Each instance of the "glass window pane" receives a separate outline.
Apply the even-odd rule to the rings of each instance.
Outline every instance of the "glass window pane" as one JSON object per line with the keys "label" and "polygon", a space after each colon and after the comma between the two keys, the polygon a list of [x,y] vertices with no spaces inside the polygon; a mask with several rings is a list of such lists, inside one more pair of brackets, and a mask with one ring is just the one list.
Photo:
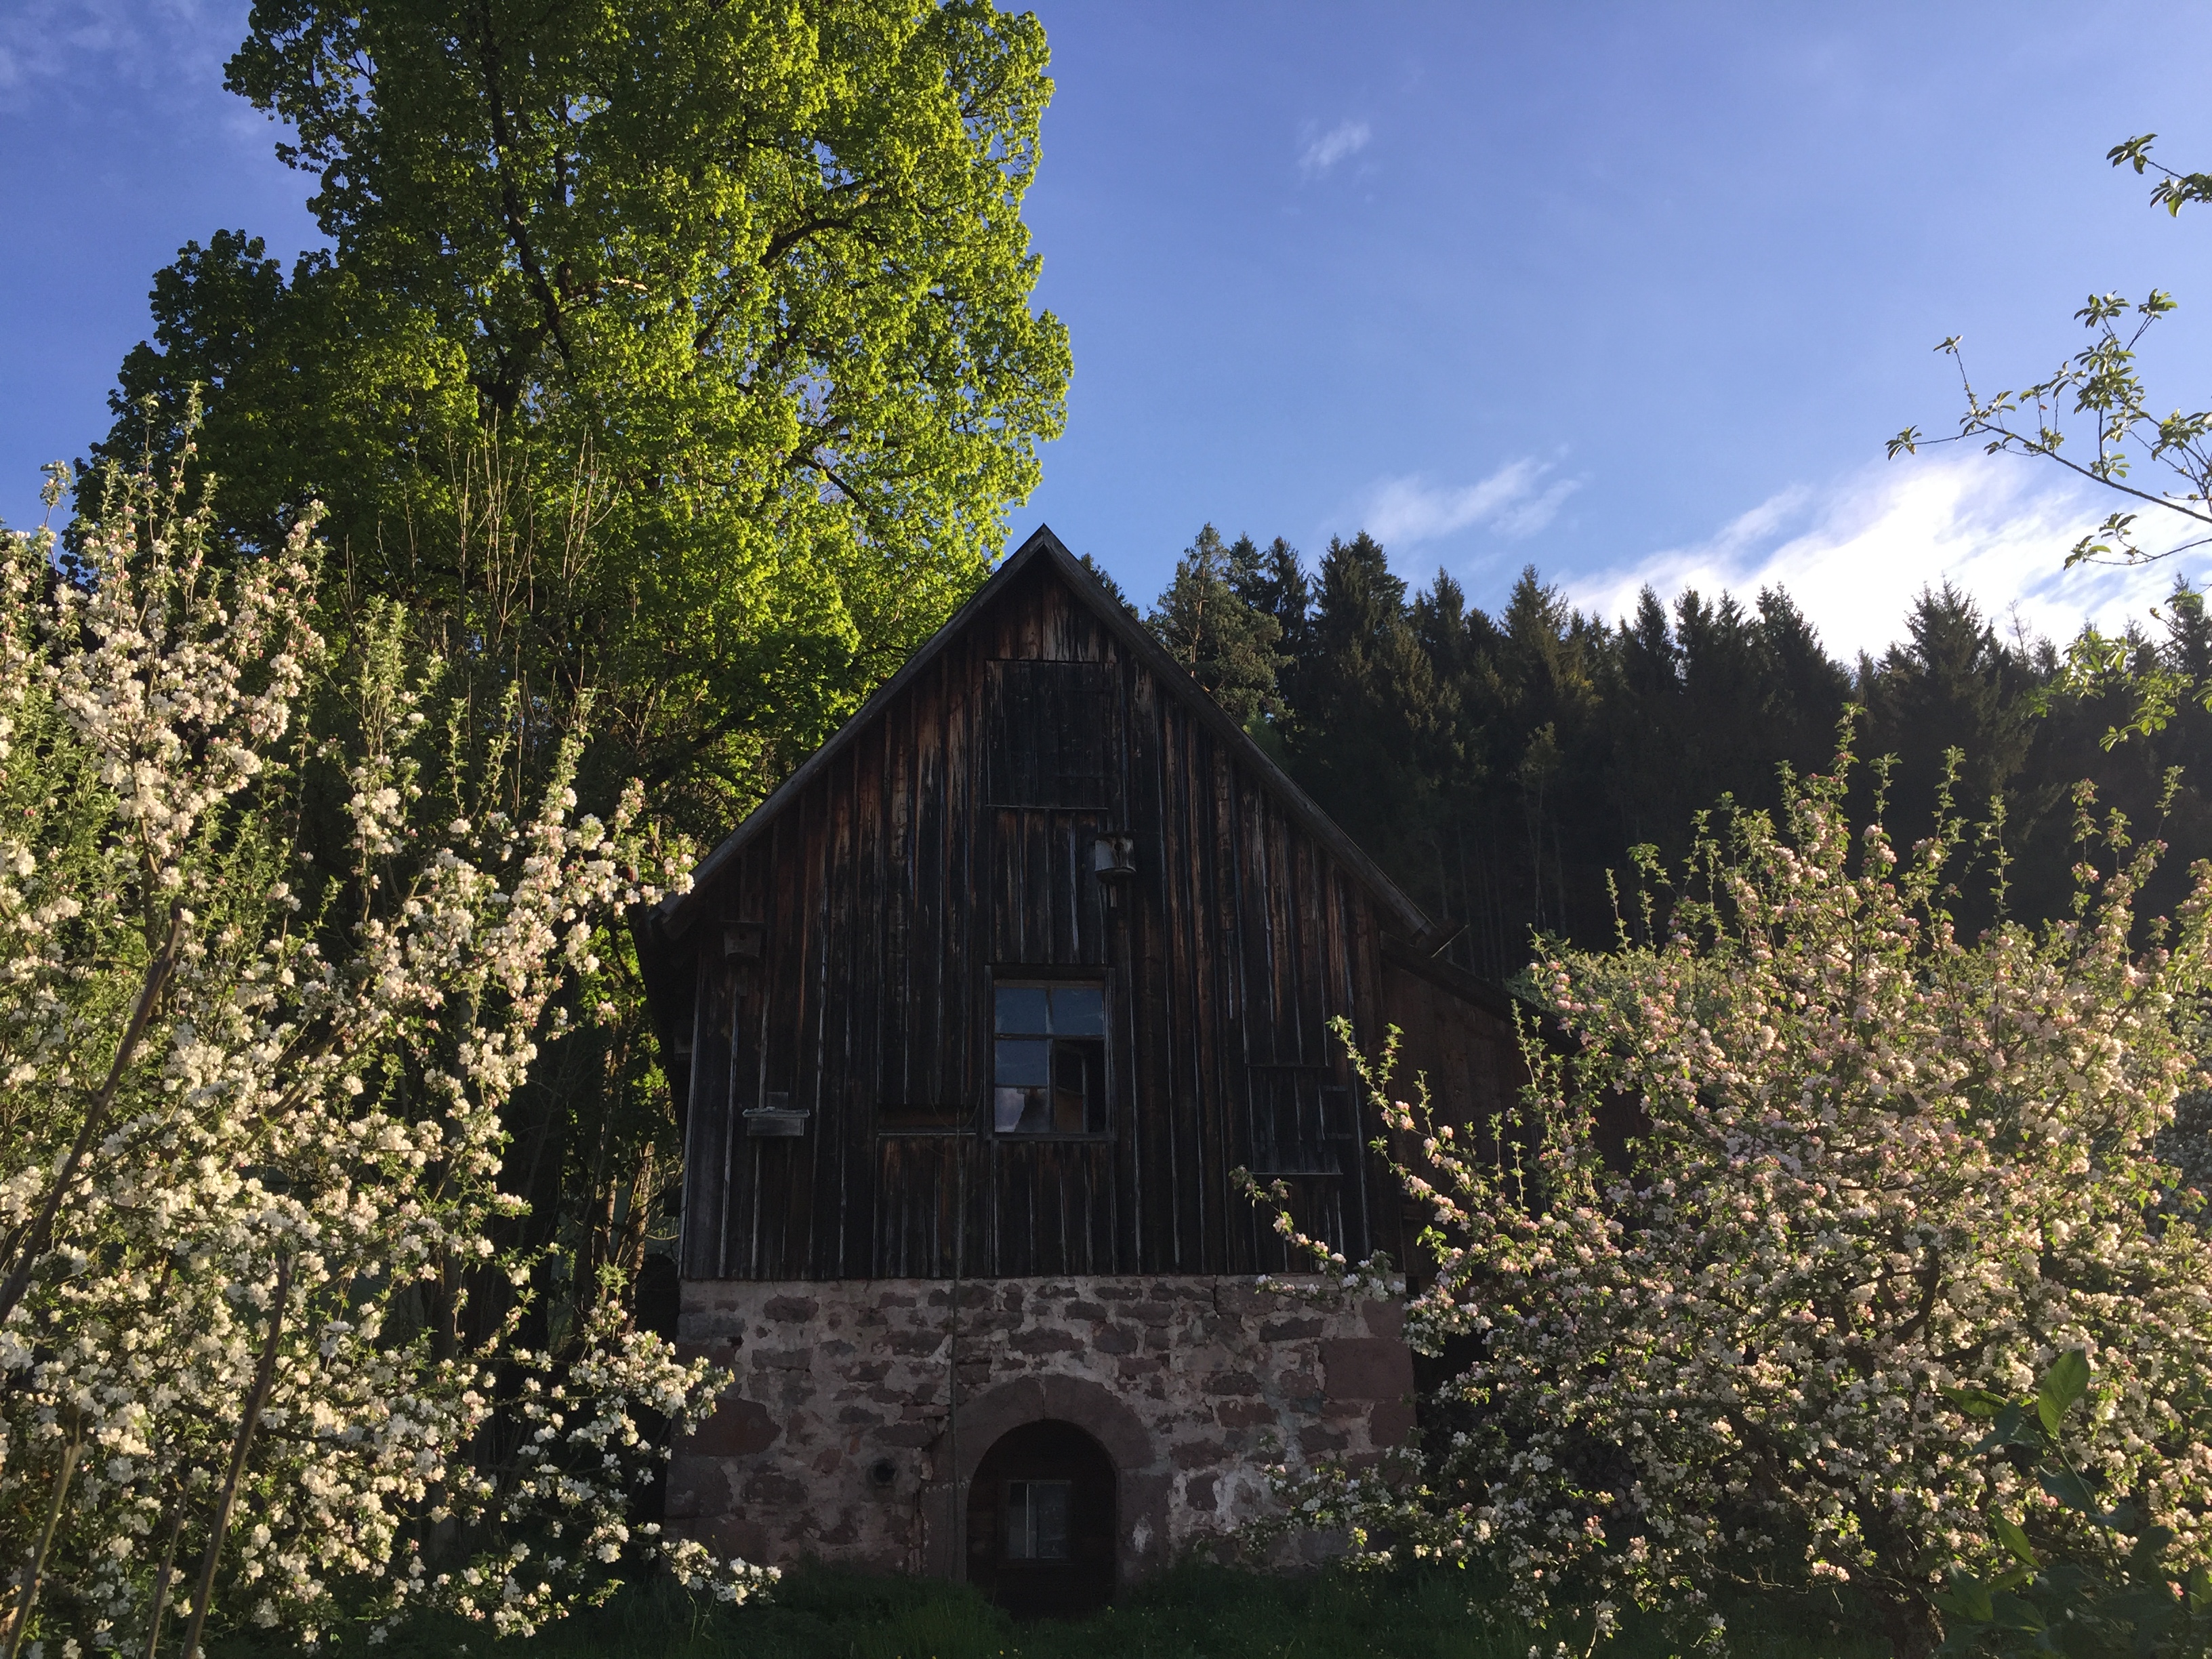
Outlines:
{"label": "glass window pane", "polygon": [[1048,1031],[1047,990],[1041,987],[998,987],[995,995],[995,1030],[1000,1032],[1042,1035]]}
{"label": "glass window pane", "polygon": [[1023,1560],[1034,1559],[1034,1541],[1030,1522],[1030,1492],[1031,1482],[1009,1481],[1006,1486],[1005,1511],[1006,1557],[1010,1559]]}
{"label": "glass window pane", "polygon": [[995,1042],[994,1085],[1005,1086],[1043,1086],[1051,1083],[1048,1070],[1051,1043],[1046,1039],[1000,1039]]}
{"label": "glass window pane", "polygon": [[994,1090],[994,1126],[996,1133],[1012,1133],[1020,1132],[1022,1120],[1030,1103],[1032,1091],[1016,1087],[1000,1087]]}
{"label": "glass window pane", "polygon": [[1052,1029],[1055,1035],[1081,1036],[1102,1036],[1105,1035],[1103,988],[1096,985],[1071,985],[1053,988],[1050,994]]}
{"label": "glass window pane", "polygon": [[1068,1521],[1072,1483],[1066,1481],[1033,1481],[1029,1483],[1028,1516],[1033,1559],[1042,1560],[1065,1560],[1069,1558]]}
{"label": "glass window pane", "polygon": [[1075,1134],[1091,1133],[1103,1127],[1103,1049],[1096,1043],[1062,1042],[1054,1044],[1053,1125],[1055,1133]]}

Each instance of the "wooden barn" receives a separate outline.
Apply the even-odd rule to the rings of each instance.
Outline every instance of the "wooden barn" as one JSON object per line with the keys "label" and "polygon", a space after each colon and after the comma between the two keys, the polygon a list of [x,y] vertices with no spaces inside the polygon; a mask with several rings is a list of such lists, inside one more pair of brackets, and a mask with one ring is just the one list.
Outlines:
{"label": "wooden barn", "polygon": [[1370,1049],[1393,1024],[1446,1110],[1484,1118],[1517,1083],[1520,1065],[1504,996],[1438,963],[1433,926],[1050,534],[1040,529],[936,636],[698,866],[694,888],[640,921],[640,950],[686,1138],[679,1328],[684,1342],[732,1366],[739,1380],[670,1472],[671,1520],[756,1561],[819,1558],[970,1578],[1018,1608],[1075,1607],[1268,1508],[1268,1461],[1370,1457],[1412,1427],[1410,1360],[1388,1305],[1286,1297],[1255,1283],[1261,1273],[1297,1268],[1235,1172],[1285,1182],[1301,1221],[1353,1260],[1382,1249],[1403,1262],[1417,1223],[1370,1143],[1378,1128],[1328,1028],[1340,1016]]}

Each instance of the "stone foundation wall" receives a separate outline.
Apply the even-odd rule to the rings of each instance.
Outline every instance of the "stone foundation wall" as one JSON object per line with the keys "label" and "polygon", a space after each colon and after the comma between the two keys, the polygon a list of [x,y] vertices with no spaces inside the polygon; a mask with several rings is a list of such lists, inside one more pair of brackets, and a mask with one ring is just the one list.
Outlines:
{"label": "stone foundation wall", "polygon": [[[1077,1423],[1103,1445],[1117,1467],[1118,1581],[1125,1583],[1268,1511],[1273,1502],[1262,1468],[1271,1462],[1368,1461],[1412,1429],[1412,1368],[1393,1304],[1316,1302],[1256,1288],[1249,1279],[1121,1277],[968,1282],[956,1318],[948,1281],[688,1281],[682,1289],[683,1347],[732,1368],[738,1380],[700,1433],[678,1446],[668,1483],[668,1518],[720,1549],[778,1565],[811,1556],[867,1567],[957,1577],[963,1565],[954,1498],[1000,1434],[1049,1417]],[[956,1323],[958,1412],[950,1412]]]}

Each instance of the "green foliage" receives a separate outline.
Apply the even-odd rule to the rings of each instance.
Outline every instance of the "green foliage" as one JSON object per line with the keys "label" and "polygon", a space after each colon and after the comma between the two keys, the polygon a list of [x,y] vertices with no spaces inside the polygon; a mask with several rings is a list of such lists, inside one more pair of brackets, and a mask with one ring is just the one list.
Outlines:
{"label": "green foliage", "polygon": [[[2100,800],[2167,839],[2185,855],[2155,875],[2149,902],[2163,908],[2179,897],[2188,856],[2212,846],[2212,712],[2182,696],[2156,732],[2118,748],[2104,741],[2154,676],[2194,684],[2212,672],[2212,629],[2201,593],[2180,586],[2151,626],[2118,638],[2129,678],[2088,686],[2048,643],[2004,635],[1955,587],[1927,589],[1911,605],[1899,643],[1850,667],[1830,659],[1812,622],[1778,589],[1747,603],[1686,591],[1669,603],[1649,591],[1619,626],[1579,611],[1528,568],[1493,613],[1474,607],[1448,573],[1410,592],[1370,537],[1333,543],[1312,573],[1285,543],[1224,547],[1232,614],[1269,617],[1279,632],[1277,691],[1249,729],[1433,915],[1461,932],[1450,951],[1461,966],[1505,980],[1527,963],[1532,930],[1597,948],[1611,943],[1618,921],[1611,884],[1639,845],[1678,862],[1697,811],[1724,797],[1738,807],[1779,809],[1785,781],[1829,763],[1837,721],[1849,703],[1863,708],[1860,746],[1893,761],[1855,784],[1854,811],[1872,813],[1878,787],[1890,820],[1914,836],[1932,826],[1950,750],[1967,757],[1953,787],[1960,801],[1993,825],[1947,899],[1969,933],[2006,915],[2055,918],[2069,905],[2081,830],[2070,786],[2092,779]],[[1155,626],[1188,613],[1203,544],[1194,547],[1154,612]]]}
{"label": "green foliage", "polygon": [[1993,1512],[1990,1528],[2008,1558],[1996,1571],[1954,1571],[1948,1588],[1934,1598],[1949,1620],[1945,1654],[2130,1656],[2148,1659],[2212,1651],[2212,1577],[2203,1565],[2185,1568],[2168,1563],[2176,1534],[2171,1528],[2150,1524],[2130,1497],[2107,1495],[2100,1480],[2069,1451],[2065,1422],[2075,1407],[2089,1400],[2093,1370],[2083,1351],[2069,1348],[2045,1370],[2033,1395],[2016,1399],[1979,1389],[1950,1390],[1952,1403],[1968,1418],[1990,1425],[1974,1452],[2001,1455],[2035,1479],[2044,1502],[2031,1504],[2018,1520]]}
{"label": "green foliage", "polygon": [[477,456],[495,440],[507,515],[541,531],[588,522],[570,562],[538,570],[526,599],[536,672],[607,690],[632,713],[631,765],[696,790],[695,816],[718,829],[931,632],[980,577],[1036,474],[1036,445],[1059,432],[1068,363],[1065,330],[1027,305],[1039,265],[1019,217],[1049,85],[1042,27],[975,0],[916,8],[855,0],[779,7],[693,0],[647,9],[623,5],[260,0],[228,83],[297,135],[279,153],[316,182],[312,205],[331,249],[300,258],[285,281],[258,241],[225,231],[156,276],[154,341],[126,359],[103,458],[176,445],[191,386],[207,388],[201,453],[224,528],[266,545],[289,507],[315,496],[359,586],[434,614],[459,608],[477,574],[449,528],[482,496]]}
{"label": "green foliage", "polygon": [[[2157,412],[2138,364],[2139,347],[2153,325],[2178,307],[2172,295],[2154,288],[2138,302],[2116,292],[2090,295],[2074,317],[2090,334],[2089,343],[2043,380],[1984,395],[1967,374],[1960,336],[1949,336],[1935,348],[1955,360],[1966,404],[1956,434],[1933,441],[1910,426],[1887,442],[1889,457],[1917,453],[1922,444],[1977,441],[1987,453],[2030,456],[2118,493],[2136,505],[2111,514],[2072,547],[2064,563],[2148,564],[2212,543],[2212,410]],[[2168,665],[2137,662],[2131,641],[2086,627],[2068,649],[2063,684],[2079,696],[2119,691],[2130,706],[2105,733],[2105,746],[2162,730],[2184,696],[2212,708],[2212,680],[2180,675]],[[2212,174],[2178,173],[2152,158],[2153,133],[2130,138],[2106,153],[2111,165],[2157,175],[2150,202],[2177,216],[2183,205],[2212,201]],[[2137,468],[2164,472],[2164,487],[2136,482]],[[2088,448],[2068,451],[2069,421]]]}
{"label": "green foliage", "polygon": [[1278,676],[1284,659],[1276,648],[1283,631],[1277,618],[1246,599],[1261,579],[1262,555],[1248,536],[1225,545],[1213,526],[1207,523],[1182,556],[1148,621],[1171,654],[1229,714],[1248,724],[1275,705]]}

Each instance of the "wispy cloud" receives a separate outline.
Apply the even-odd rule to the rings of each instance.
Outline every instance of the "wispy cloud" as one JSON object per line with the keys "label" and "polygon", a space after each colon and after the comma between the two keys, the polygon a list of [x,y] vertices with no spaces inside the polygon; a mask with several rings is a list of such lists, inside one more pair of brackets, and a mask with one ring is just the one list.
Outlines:
{"label": "wispy cloud", "polygon": [[1325,132],[1308,138],[1298,159],[1302,172],[1310,178],[1327,173],[1339,163],[1358,153],[1370,143],[1373,133],[1366,121],[1346,118]]}
{"label": "wispy cloud", "polygon": [[220,66],[243,38],[246,7],[217,0],[17,0],[0,8],[0,113],[21,113],[56,103],[78,104],[94,97],[111,99],[120,91],[160,98],[171,89],[197,91],[200,83],[220,78]]}
{"label": "wispy cloud", "polygon": [[1784,586],[1819,629],[1830,653],[1846,658],[1863,649],[1877,652],[1903,635],[1906,611],[1921,589],[1948,580],[1969,593],[1997,623],[2063,641],[2088,620],[2107,629],[2141,617],[2170,591],[2176,575],[2203,574],[2171,564],[2133,568],[2063,568],[2067,550],[2106,508],[2027,467],[1981,456],[1877,464],[1822,491],[1796,486],[1762,502],[1699,543],[1564,583],[1578,605],[1611,620],[1627,615],[1647,583],[1669,601],[1686,586],[1714,597],[1726,590],[1747,599],[1765,586]]}
{"label": "wispy cloud", "polygon": [[1464,485],[1435,485],[1415,475],[1383,479],[1371,489],[1365,501],[1362,524],[1385,548],[1403,549],[1479,526],[1513,539],[1532,535],[1551,524],[1564,501],[1579,487],[1579,480],[1561,477],[1546,482],[1553,465],[1524,457],[1504,465],[1476,483]]}

